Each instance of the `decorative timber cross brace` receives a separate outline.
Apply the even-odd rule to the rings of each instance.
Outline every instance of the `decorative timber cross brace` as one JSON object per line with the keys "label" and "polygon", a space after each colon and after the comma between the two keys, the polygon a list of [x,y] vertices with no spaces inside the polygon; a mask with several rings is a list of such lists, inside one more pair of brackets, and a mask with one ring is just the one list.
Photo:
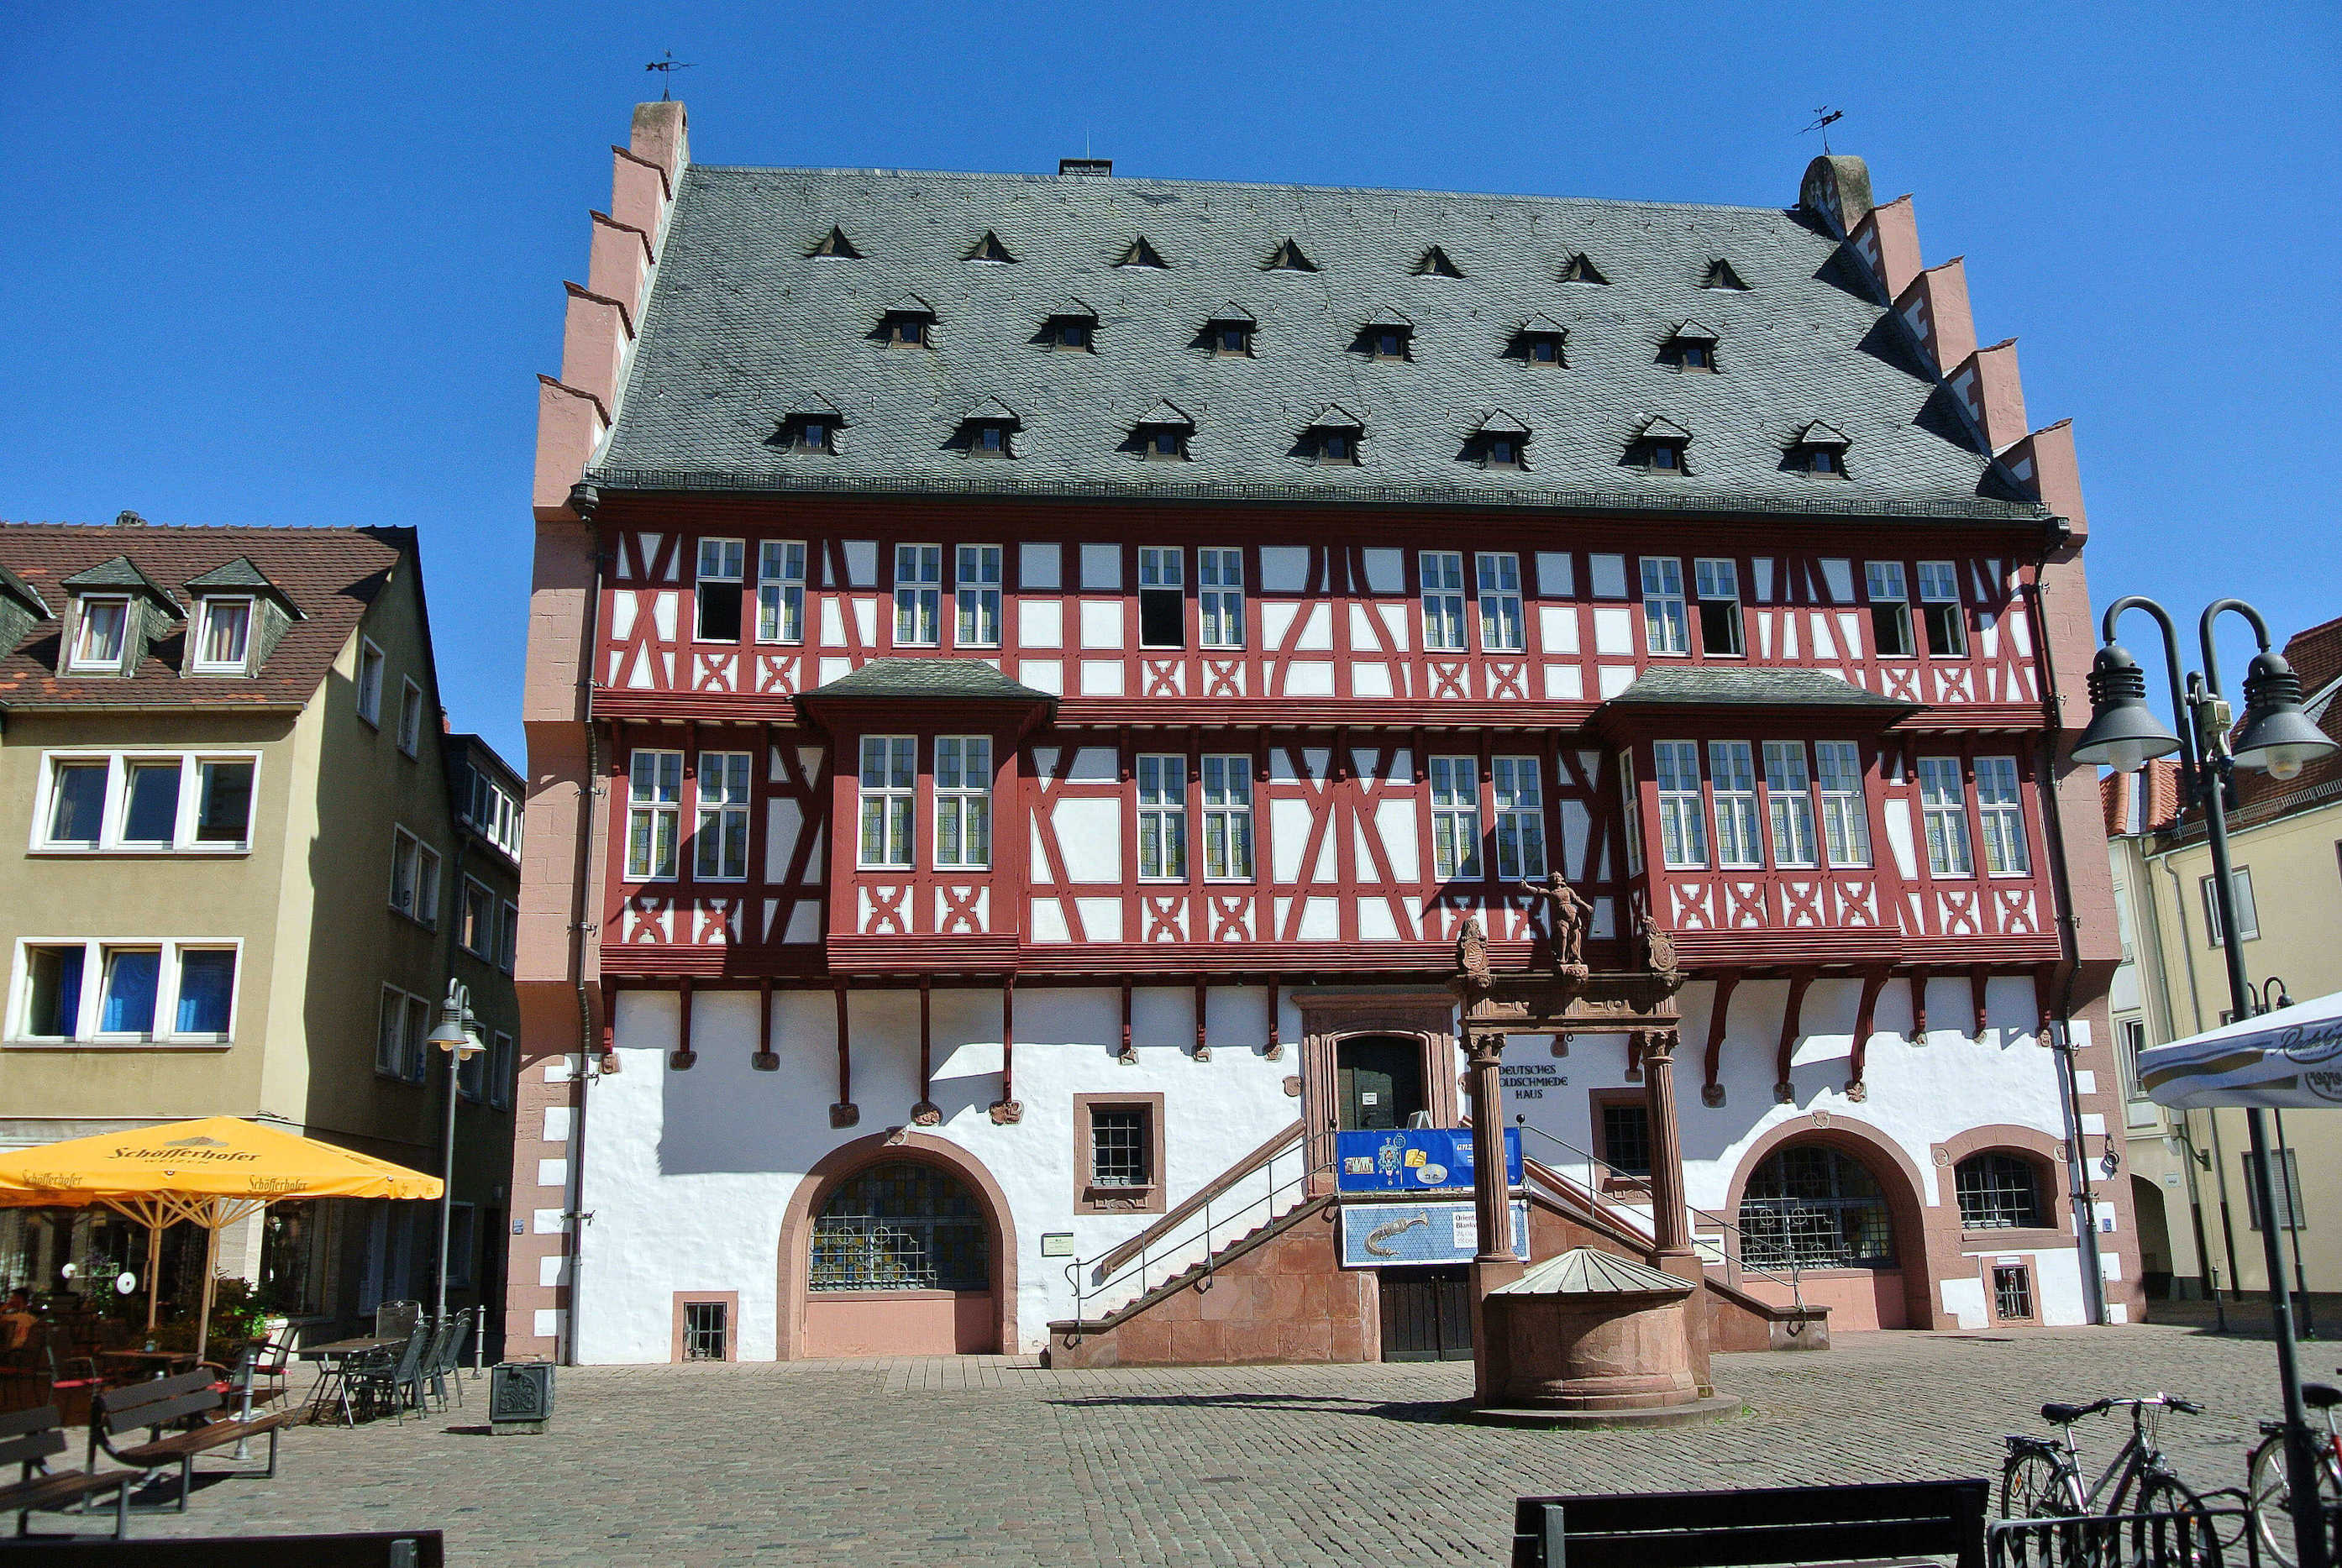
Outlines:
{"label": "decorative timber cross brace", "polygon": [[[1457,941],[1457,974],[1448,984],[1459,999],[1459,1024],[1467,1055],[1471,1116],[1476,1129],[1501,1129],[1504,1124],[1499,1072],[1507,1035],[1625,1034],[1640,1054],[1649,1129],[1656,1265],[1681,1277],[1698,1279],[1698,1265],[1689,1242],[1680,1146],[1673,1089],[1673,1061],[1681,1026],[1676,996],[1684,981],[1670,938],[1646,922],[1641,934],[1643,965],[1632,970],[1594,971],[1580,962],[1575,927],[1590,906],[1556,876],[1531,888],[1552,901],[1557,935],[1551,969],[1499,974],[1490,969],[1485,935],[1476,916],[1467,919]],[[1475,1161],[1480,1275],[1516,1276],[1503,1156],[1498,1151]]]}

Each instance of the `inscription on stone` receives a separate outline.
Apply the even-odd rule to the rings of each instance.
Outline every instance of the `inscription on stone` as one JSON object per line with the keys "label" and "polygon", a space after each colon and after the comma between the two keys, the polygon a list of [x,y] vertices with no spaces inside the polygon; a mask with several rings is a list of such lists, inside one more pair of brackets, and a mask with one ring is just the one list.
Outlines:
{"label": "inscription on stone", "polygon": [[1549,1064],[1525,1064],[1500,1068],[1500,1080],[1503,1089],[1514,1098],[1524,1100],[1542,1099],[1547,1091],[1567,1087],[1568,1076]]}

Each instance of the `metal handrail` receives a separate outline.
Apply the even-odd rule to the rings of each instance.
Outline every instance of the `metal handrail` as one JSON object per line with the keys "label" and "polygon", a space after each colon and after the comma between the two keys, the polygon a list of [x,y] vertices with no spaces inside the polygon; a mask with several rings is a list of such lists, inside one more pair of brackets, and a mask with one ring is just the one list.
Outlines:
{"label": "metal handrail", "polygon": [[[1798,1278],[1801,1267],[1794,1262],[1787,1277],[1764,1266],[1748,1264],[1745,1260],[1745,1249],[1736,1244],[1745,1234],[1741,1227],[1724,1217],[1686,1203],[1686,1212],[1730,1233],[1736,1243],[1730,1261],[1744,1273],[1751,1273],[1787,1286],[1792,1293],[1794,1306],[1800,1312],[1806,1311]],[[1649,1178],[1627,1172],[1549,1132],[1527,1123],[1525,1117],[1516,1114],[1516,1125],[1538,1134],[1556,1145],[1615,1175],[1632,1181],[1646,1181]],[[1589,1196],[1595,1196],[1588,1186]]]}
{"label": "metal handrail", "polygon": [[[1270,1172],[1281,1155],[1296,1148],[1302,1151],[1305,1167],[1300,1174],[1245,1202],[1216,1219],[1208,1197],[1197,1215],[1201,1224],[1175,1233],[1176,1239],[1144,1243],[1135,1259],[1126,1259],[1123,1266],[1096,1281],[1094,1288],[1085,1289],[1084,1275],[1127,1243],[1121,1243],[1090,1258],[1067,1263],[1065,1272],[1074,1292],[1074,1325],[1070,1343],[1080,1343],[1084,1297],[1105,1295],[1136,1273],[1139,1283],[1137,1298],[1147,1293],[1146,1272],[1158,1255],[1176,1254],[1200,1239],[1204,1244],[1203,1266],[1206,1276],[1198,1288],[1209,1289],[1217,1266],[1215,1231],[1251,1209],[1274,1203],[1288,1191],[1336,1168],[1332,1159],[1312,1166],[1306,1164],[1310,1138],[1306,1131],[1262,1156],[1257,1165],[1236,1175],[1238,1183],[1256,1171]],[[1278,1217],[1273,1211],[1264,1224]]]}

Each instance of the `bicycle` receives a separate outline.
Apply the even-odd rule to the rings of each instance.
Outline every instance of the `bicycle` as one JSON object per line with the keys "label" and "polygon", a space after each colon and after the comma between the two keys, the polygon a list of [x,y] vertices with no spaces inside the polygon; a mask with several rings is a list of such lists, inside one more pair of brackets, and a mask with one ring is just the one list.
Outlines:
{"label": "bicycle", "polygon": [[[2247,1489],[2252,1518],[2265,1562],[2293,1568],[2297,1562],[2285,1449],[2285,1423],[2261,1422],[2263,1439],[2249,1459]],[[2342,1403],[2342,1391],[2329,1384],[2311,1383],[2303,1385],[2304,1404],[2324,1415],[2327,1433],[2319,1446],[2318,1500],[2329,1511],[2342,1504],[2342,1427],[2337,1427],[2336,1407]]]}
{"label": "bicycle", "polygon": [[[2157,1445],[2160,1413],[2167,1409],[2188,1414],[2203,1414],[2203,1406],[2176,1396],[2159,1393],[2141,1398],[2106,1398],[2088,1404],[2044,1403],[2041,1417],[2063,1433],[2057,1438],[2009,1434],[2001,1485],[2001,1517],[2037,1519],[2089,1515],[2186,1514],[2193,1517],[2191,1561],[2204,1568],[2219,1568],[2221,1543],[2214,1539],[2211,1517],[2202,1499],[2176,1475]],[[2126,1408],[2131,1414],[2132,1433],[2093,1484],[2084,1488],[2072,1428],[2081,1418]]]}

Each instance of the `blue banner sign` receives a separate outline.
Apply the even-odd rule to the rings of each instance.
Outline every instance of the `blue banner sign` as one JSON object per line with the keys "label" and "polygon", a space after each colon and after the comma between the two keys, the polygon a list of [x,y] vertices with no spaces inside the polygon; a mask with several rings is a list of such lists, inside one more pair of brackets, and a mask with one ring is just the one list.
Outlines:
{"label": "blue banner sign", "polygon": [[[1346,1203],[1341,1210],[1342,1267],[1352,1269],[1467,1263],[1476,1255],[1478,1243],[1475,1204],[1467,1200]],[[1526,1202],[1516,1198],[1511,1204],[1514,1254],[1526,1263],[1528,1258],[1528,1213]]]}
{"label": "blue banner sign", "polygon": [[[1471,1191],[1475,1186],[1473,1132],[1460,1129],[1400,1129],[1376,1131],[1344,1131],[1336,1134],[1338,1190],[1344,1193],[1440,1193]],[[1518,1128],[1506,1128],[1505,1140],[1508,1187],[1523,1183],[1521,1137]]]}

